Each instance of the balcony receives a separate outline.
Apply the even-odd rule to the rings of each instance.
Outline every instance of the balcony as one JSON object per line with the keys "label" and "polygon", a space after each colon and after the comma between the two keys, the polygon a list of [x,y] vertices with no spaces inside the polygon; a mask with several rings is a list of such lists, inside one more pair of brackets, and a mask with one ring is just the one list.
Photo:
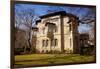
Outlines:
{"label": "balcony", "polygon": [[47,37],[51,39],[55,38],[54,37],[54,30],[56,29],[56,25],[53,23],[48,22],[44,25],[47,26],[47,31],[48,29],[47,33]]}

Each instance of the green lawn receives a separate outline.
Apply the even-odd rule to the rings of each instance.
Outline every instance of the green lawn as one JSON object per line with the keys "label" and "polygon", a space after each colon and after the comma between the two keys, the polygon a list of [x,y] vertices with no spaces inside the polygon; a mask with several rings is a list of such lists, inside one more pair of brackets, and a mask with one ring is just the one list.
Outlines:
{"label": "green lawn", "polygon": [[94,56],[90,56],[84,55],[86,56],[81,56],[77,54],[68,54],[70,55],[66,54],[33,54],[29,55],[19,55],[15,56],[15,67],[18,66],[23,66],[34,65],[32,66],[37,65],[46,65],[55,64],[59,64],[66,63],[64,64],[69,63],[80,63],[89,62],[93,62],[95,58]]}

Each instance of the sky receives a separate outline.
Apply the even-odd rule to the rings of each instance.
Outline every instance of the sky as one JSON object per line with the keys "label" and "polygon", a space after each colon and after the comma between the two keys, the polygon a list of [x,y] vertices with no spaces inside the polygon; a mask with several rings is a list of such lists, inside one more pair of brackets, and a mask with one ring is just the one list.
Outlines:
{"label": "sky", "polygon": [[[78,19],[82,19],[82,17],[86,15],[90,10],[90,8],[86,7],[79,7],[81,6],[77,7],[79,6],[74,7],[70,6],[59,6],[51,5],[53,6],[49,5],[43,5],[29,4],[16,4],[15,7],[15,14],[20,13],[24,12],[22,11],[24,10],[29,11],[30,9],[34,9],[36,15],[39,16],[44,15],[49,13],[48,10],[50,10],[54,12],[55,11],[66,11],[66,13],[70,13],[76,15],[78,17],[80,18]],[[88,32],[91,28],[89,25],[85,24],[80,24],[78,28],[78,29],[80,33],[84,32]],[[93,16],[95,16],[95,13],[93,13]]]}

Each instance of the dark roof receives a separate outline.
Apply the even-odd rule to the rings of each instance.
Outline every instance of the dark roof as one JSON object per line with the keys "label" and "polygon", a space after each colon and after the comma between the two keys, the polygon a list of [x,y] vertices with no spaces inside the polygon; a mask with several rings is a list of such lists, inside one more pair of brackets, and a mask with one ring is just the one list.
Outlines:
{"label": "dark roof", "polygon": [[[54,12],[40,16],[41,19],[44,18],[57,15],[65,16],[72,17],[76,17],[74,18],[78,19],[78,17],[72,14],[68,13],[67,13],[64,11],[57,11],[59,12]],[[36,23],[37,26],[38,22],[41,22],[41,20],[37,20]]]}
{"label": "dark roof", "polygon": [[36,23],[37,26],[38,22],[41,22],[41,20],[37,20]]}
{"label": "dark roof", "polygon": [[40,16],[40,18],[44,18],[52,16],[59,15],[72,17],[78,18],[74,15],[69,13],[67,13],[64,11],[60,11],[58,12],[54,12],[44,15]]}

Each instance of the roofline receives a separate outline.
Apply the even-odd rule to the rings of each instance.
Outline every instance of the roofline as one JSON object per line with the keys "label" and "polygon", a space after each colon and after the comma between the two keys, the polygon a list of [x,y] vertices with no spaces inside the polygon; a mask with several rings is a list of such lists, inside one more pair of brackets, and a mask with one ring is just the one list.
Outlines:
{"label": "roofline", "polygon": [[36,20],[36,24],[37,26],[38,22],[41,22],[41,20]]}
{"label": "roofline", "polygon": [[76,19],[80,19],[78,17],[72,14],[68,13],[67,13],[64,11],[57,11],[59,12],[54,12],[40,16],[39,16],[41,19],[36,21],[36,25],[39,24],[37,23],[42,21],[40,20],[47,17],[58,15],[71,17],[75,17]]}
{"label": "roofline", "polygon": [[68,13],[67,13],[64,11],[57,11],[59,12],[54,12],[40,16],[41,19],[48,17],[57,15],[66,16],[78,18],[78,17],[72,14]]}

